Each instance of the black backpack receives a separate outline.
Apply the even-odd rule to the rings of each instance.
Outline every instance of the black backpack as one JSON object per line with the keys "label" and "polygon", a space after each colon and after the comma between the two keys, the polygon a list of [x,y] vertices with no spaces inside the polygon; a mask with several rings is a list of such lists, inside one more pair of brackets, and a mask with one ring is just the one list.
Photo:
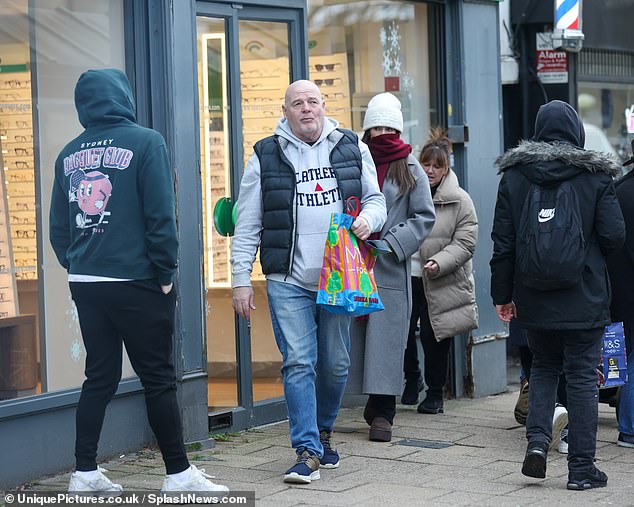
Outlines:
{"label": "black backpack", "polygon": [[525,286],[539,290],[553,290],[571,287],[579,283],[585,266],[586,252],[586,241],[584,237],[578,196],[572,183],[567,180],[552,186],[542,186],[532,184],[525,201],[520,219],[516,248],[516,263],[521,281]]}

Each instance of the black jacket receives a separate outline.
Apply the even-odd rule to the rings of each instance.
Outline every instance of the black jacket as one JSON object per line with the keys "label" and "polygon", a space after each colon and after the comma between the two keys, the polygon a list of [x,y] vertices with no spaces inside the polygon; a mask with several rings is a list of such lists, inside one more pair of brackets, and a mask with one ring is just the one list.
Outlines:
{"label": "black jacket", "polygon": [[616,183],[616,193],[625,220],[626,232],[626,240],[623,246],[610,254],[607,259],[609,272],[613,290],[613,294],[611,307],[612,321],[624,321],[627,327],[631,327],[634,322],[634,170]]}
{"label": "black jacket", "polygon": [[[530,330],[569,329],[589,329],[602,327],[610,322],[610,288],[605,259],[606,255],[620,246],[625,238],[625,228],[621,211],[616,196],[612,178],[620,168],[615,161],[597,152],[583,150],[584,134],[582,123],[572,107],[561,101],[553,101],[541,107],[536,120],[534,141],[522,141],[519,146],[508,151],[496,161],[502,175],[499,186],[492,235],[494,249],[491,261],[491,294],[494,304],[504,304],[514,301],[517,309],[519,325]],[[515,241],[523,205],[531,184],[546,185],[569,179],[574,185],[580,202],[584,236],[587,244],[586,263],[581,282],[572,288],[546,291],[532,289],[523,285],[515,275]]]}

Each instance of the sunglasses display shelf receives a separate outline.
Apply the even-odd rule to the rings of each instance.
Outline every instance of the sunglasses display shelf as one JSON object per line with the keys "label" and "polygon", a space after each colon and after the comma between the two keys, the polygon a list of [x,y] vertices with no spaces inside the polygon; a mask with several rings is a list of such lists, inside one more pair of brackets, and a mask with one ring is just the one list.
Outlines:
{"label": "sunglasses display shelf", "polygon": [[[4,177],[0,182],[0,399],[7,399],[35,394],[38,380],[37,369],[37,353],[35,323],[35,316],[30,314],[20,314],[16,278],[16,267],[13,254],[10,218],[11,212],[8,205],[7,184]],[[1,135],[0,140],[0,162],[6,167],[5,152],[7,148],[6,135]]]}
{"label": "sunglasses display shelf", "polygon": [[13,262],[12,271],[16,280],[35,280],[37,275],[35,195],[31,90],[30,72],[17,72],[15,73],[0,73],[0,141],[2,146],[3,187],[4,191],[6,218],[2,231],[11,244]]}
{"label": "sunglasses display shelf", "polygon": [[310,56],[309,61],[309,71],[310,79],[318,85],[326,105],[326,115],[338,121],[341,128],[352,128],[351,115],[350,85],[348,75],[347,55],[344,53],[335,53],[328,55],[320,55]]}

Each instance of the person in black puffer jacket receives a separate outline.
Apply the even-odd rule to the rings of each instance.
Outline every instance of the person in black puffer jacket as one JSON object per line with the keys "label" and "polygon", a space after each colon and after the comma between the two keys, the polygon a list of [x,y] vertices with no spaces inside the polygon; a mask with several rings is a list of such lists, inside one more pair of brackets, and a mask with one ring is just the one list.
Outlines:
{"label": "person in black puffer jacket", "polygon": [[[595,368],[600,359],[602,330],[610,321],[610,287],[605,258],[608,253],[621,246],[625,238],[624,220],[615,194],[613,178],[620,168],[615,161],[599,153],[583,149],[585,135],[582,123],[575,110],[567,103],[555,100],[541,106],[537,115],[533,140],[523,142],[500,157],[496,162],[501,174],[492,232],[493,254],[491,261],[491,294],[499,318],[507,323],[516,316],[520,326],[528,331],[528,343],[533,356],[526,431],[528,446],[522,470],[523,475],[545,478],[548,447],[552,437],[552,423],[559,374],[563,370],[567,380],[569,423],[568,489],[586,489],[607,485],[607,476],[594,466],[598,412],[598,398]],[[580,278],[573,286],[542,291],[525,283],[518,269],[516,252],[519,241],[519,228],[523,207],[532,185],[547,186],[558,185],[568,180],[578,196],[581,227],[585,241],[585,261]]]}

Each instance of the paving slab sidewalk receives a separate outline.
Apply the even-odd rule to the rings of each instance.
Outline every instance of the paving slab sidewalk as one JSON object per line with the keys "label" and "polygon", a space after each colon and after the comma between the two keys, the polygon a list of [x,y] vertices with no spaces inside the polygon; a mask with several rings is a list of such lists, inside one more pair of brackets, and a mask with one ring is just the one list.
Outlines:
{"label": "paving slab sidewalk", "polygon": [[[377,443],[368,441],[368,427],[363,420],[361,407],[341,409],[335,430],[334,441],[341,455],[341,466],[334,470],[321,470],[321,480],[303,486],[284,484],[281,476],[294,460],[288,437],[288,423],[284,422],[223,436],[212,449],[189,452],[189,457],[192,462],[235,491],[255,491],[256,505],[281,507],[303,505],[354,506],[458,506],[467,505],[490,506],[525,506],[634,505],[634,450],[616,446],[617,428],[615,410],[601,403],[599,410],[597,465],[609,475],[608,487],[576,493],[565,489],[567,477],[566,457],[555,451],[549,456],[547,478],[543,480],[526,478],[520,472],[525,447],[524,428],[516,423],[512,414],[519,386],[510,386],[510,392],[488,398],[451,400],[445,401],[445,414],[423,415],[417,413],[414,407],[399,405],[391,443]],[[110,471],[108,476],[129,490],[157,491],[161,487],[164,471],[158,450],[146,449],[100,464]],[[70,472],[36,479],[23,487],[30,490],[63,491],[67,488]]]}

